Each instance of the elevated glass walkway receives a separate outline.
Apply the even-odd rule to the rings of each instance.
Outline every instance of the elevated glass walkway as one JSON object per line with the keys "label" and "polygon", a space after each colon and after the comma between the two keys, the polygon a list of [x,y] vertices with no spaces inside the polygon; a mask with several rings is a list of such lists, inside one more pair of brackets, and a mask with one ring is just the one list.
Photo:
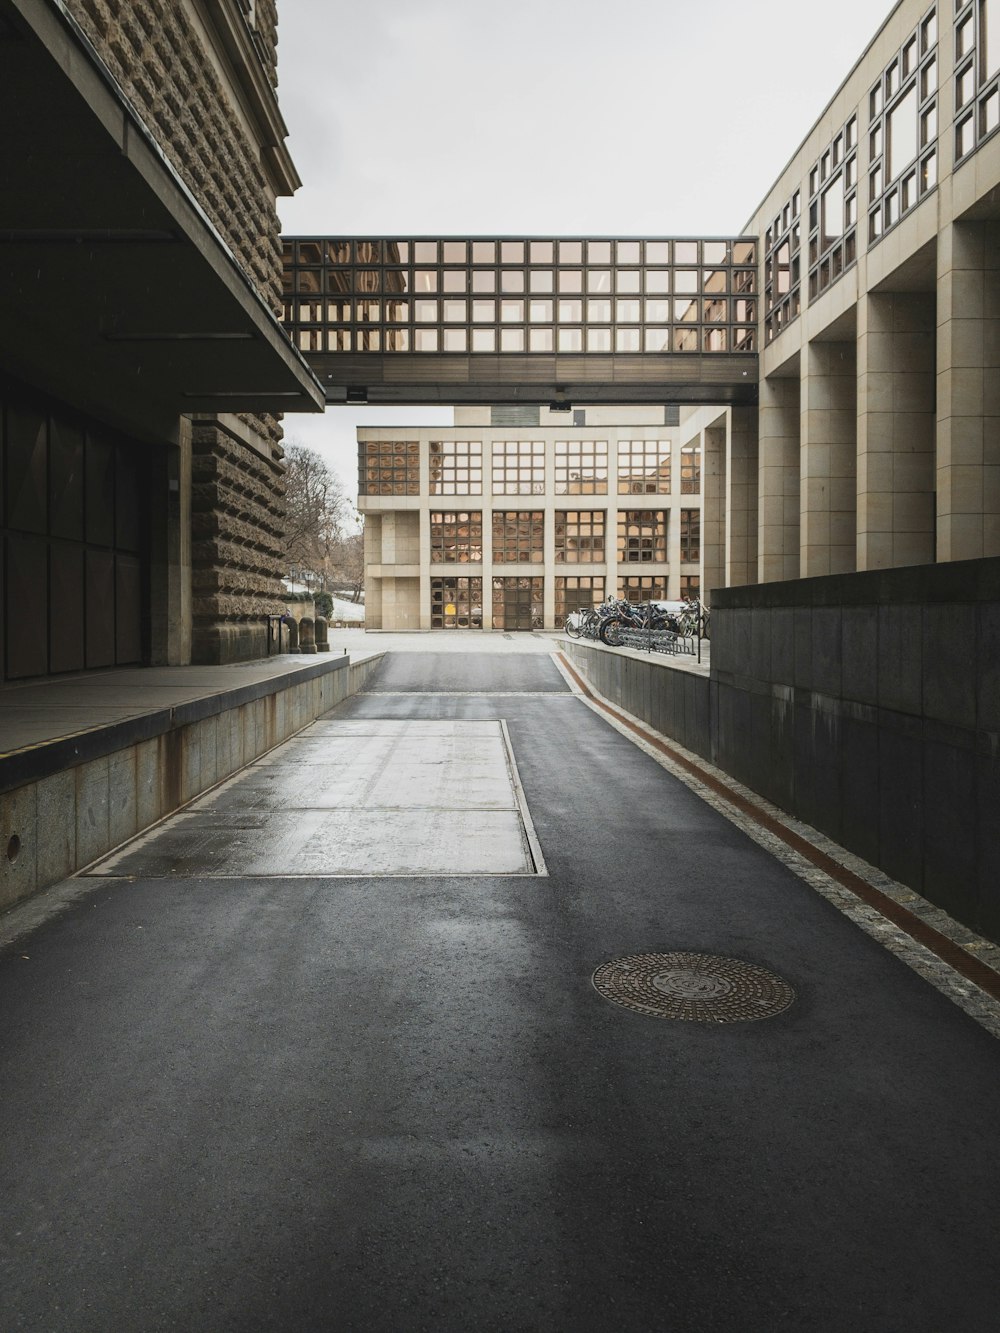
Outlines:
{"label": "elevated glass walkway", "polygon": [[352,238],[284,237],[284,325],[324,386],[326,402],[418,403],[754,403],[757,395],[758,238]]}

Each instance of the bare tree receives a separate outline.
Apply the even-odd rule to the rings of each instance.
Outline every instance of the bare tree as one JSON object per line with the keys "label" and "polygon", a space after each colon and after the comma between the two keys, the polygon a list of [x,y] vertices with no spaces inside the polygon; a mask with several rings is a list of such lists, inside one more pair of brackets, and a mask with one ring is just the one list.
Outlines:
{"label": "bare tree", "polygon": [[326,587],[332,575],[338,549],[348,533],[351,509],[342,484],[317,453],[301,445],[291,444],[286,451],[286,496],[285,561],[287,574],[297,573],[307,583],[315,582],[321,589]]}
{"label": "bare tree", "polygon": [[361,530],[351,532],[345,535],[338,544],[333,563],[334,576],[337,580],[337,588],[350,592],[351,600],[355,603],[359,602],[364,589],[364,546],[363,517],[358,514],[358,520],[362,525]]}

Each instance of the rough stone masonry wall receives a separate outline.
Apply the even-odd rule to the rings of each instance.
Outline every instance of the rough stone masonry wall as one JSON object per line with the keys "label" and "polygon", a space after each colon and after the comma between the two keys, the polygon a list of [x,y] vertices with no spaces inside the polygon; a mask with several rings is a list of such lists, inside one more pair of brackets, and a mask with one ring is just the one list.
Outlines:
{"label": "rough stone masonry wall", "polygon": [[[68,6],[136,110],[272,310],[281,308],[280,226],[272,191],[260,163],[259,146],[248,138],[210,55],[203,47],[184,0],[66,0]],[[261,441],[259,454],[228,432],[199,420],[193,433],[193,654],[195,662],[232,661],[266,652],[266,616],[280,599],[281,539],[284,489],[280,422],[271,416],[245,415],[239,419]],[[275,0],[256,0],[255,46],[272,87],[276,87],[277,9]]]}

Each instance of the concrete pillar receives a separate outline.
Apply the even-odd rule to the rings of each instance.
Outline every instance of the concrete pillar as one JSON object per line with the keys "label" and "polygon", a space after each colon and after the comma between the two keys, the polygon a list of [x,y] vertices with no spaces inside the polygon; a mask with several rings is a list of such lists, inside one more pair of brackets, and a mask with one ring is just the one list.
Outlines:
{"label": "concrete pillar", "polygon": [[800,577],[805,577],[853,571],[856,567],[857,489],[857,386],[855,342],[849,341],[812,342],[804,349],[801,374],[800,523]]}
{"label": "concrete pillar", "polygon": [[934,562],[935,344],[935,297],[930,292],[872,294],[862,297],[858,304],[857,543],[857,569],[865,570]]}
{"label": "concrete pillar", "polygon": [[191,418],[181,417],[179,424],[179,443],[151,453],[150,464],[149,560],[150,578],[150,665],[185,665],[191,662],[192,638],[191,496]]}
{"label": "concrete pillar", "polygon": [[938,238],[937,295],[937,560],[962,560],[1000,554],[1000,223],[958,224],[943,227]]}
{"label": "concrete pillar", "polygon": [[733,407],[729,415],[726,472],[726,586],[740,586],[757,583],[758,536],[758,415],[756,409]]}
{"label": "concrete pillar", "polygon": [[799,435],[800,431],[800,388],[797,371],[795,377],[767,378],[760,383],[758,418],[758,581],[765,582],[799,578],[800,486]]}
{"label": "concrete pillar", "polygon": [[[702,537],[703,572],[702,581],[702,599],[711,606],[711,590],[727,586],[726,565],[727,535],[727,426],[725,416],[705,429],[702,436],[702,482],[703,492]],[[679,511],[675,510],[677,521],[679,527]]]}

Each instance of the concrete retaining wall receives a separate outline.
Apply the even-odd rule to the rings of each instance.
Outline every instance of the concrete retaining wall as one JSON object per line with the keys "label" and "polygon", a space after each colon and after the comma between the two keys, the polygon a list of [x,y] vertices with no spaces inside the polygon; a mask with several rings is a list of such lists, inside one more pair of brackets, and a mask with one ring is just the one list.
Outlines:
{"label": "concrete retaining wall", "polygon": [[565,643],[564,651],[603,695],[662,734],[675,740],[697,755],[712,759],[711,714],[711,683],[708,676],[675,667],[669,658],[655,655],[637,656],[578,640]]}
{"label": "concrete retaining wall", "polygon": [[1000,939],[1000,558],[831,576],[715,591],[712,608],[713,743],[716,764],[984,934]]}
{"label": "concrete retaining wall", "polygon": [[[13,756],[6,765],[8,780],[15,762],[24,778],[34,767],[38,775],[0,793],[0,910],[70,875],[153,824],[290,737],[363,686],[384,655],[379,654],[355,664],[346,659],[327,660],[283,679],[214,695]],[[19,847],[14,858],[4,854],[14,837]]]}
{"label": "concrete retaining wall", "polygon": [[678,670],[666,662],[641,659],[579,643],[567,645],[567,652],[606,697],[905,884],[990,938],[1000,940],[1000,558],[797,580],[713,591],[711,679]]}

